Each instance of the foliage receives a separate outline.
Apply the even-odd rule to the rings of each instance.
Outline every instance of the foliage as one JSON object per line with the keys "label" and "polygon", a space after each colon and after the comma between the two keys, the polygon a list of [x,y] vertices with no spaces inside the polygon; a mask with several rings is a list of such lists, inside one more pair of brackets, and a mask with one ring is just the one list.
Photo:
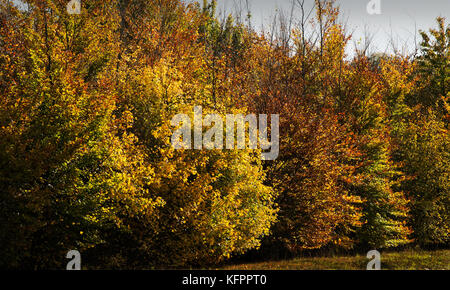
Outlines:
{"label": "foliage", "polygon": [[[450,218],[448,105],[449,91],[449,30],[443,18],[438,18],[438,28],[422,34],[423,40],[420,53],[415,57],[382,54],[349,56],[345,53],[351,37],[340,22],[339,9],[333,1],[316,0],[313,17],[292,28],[283,21],[271,31],[257,32],[230,15],[220,20],[216,14],[216,1],[190,4],[177,0],[146,1],[142,0],[84,1],[81,15],[69,15],[66,10],[66,0],[28,1],[19,9],[10,1],[0,1],[0,218],[0,268],[64,268],[66,251],[77,249],[82,253],[84,268],[164,268],[198,266],[217,263],[252,250],[283,248],[293,253],[311,249],[392,248],[413,242],[423,246],[449,245]],[[204,114],[280,114],[280,154],[276,161],[260,161],[258,150],[176,150],[171,146],[172,117],[180,112],[192,116],[194,106],[202,106]]]}

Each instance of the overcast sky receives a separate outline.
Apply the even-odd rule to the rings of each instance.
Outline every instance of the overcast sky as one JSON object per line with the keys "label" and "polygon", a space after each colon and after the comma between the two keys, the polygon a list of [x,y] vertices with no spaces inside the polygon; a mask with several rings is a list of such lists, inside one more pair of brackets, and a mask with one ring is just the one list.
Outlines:
{"label": "overcast sky", "polygon": [[[364,26],[374,37],[372,51],[385,51],[393,34],[394,40],[400,44],[399,49],[406,41],[409,48],[414,48],[414,31],[417,29],[427,30],[431,27],[436,27],[435,19],[439,16],[447,17],[447,23],[450,23],[450,0],[380,0],[381,8],[381,14],[376,14],[370,15],[367,11],[367,5],[371,0],[337,0],[337,4],[340,6],[343,16],[342,20],[346,20],[349,27],[354,33],[354,40],[360,39],[364,34]],[[289,11],[292,4],[292,0],[249,0],[249,4],[252,16],[252,25],[256,28],[260,28],[263,23],[266,26],[270,24],[271,20],[277,9],[286,11]],[[218,11],[228,13],[235,12],[240,2],[245,4],[245,0],[218,0]],[[306,0],[310,8],[314,0]]]}

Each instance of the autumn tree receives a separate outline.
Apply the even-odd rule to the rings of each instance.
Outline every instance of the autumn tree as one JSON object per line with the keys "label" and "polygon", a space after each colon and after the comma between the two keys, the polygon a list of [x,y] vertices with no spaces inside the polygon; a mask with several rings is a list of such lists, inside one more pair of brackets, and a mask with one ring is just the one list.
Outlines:
{"label": "autumn tree", "polygon": [[[443,96],[428,77],[434,75],[424,75],[425,66],[431,68],[430,63],[423,63],[424,59],[433,58],[440,53],[431,52],[426,45],[418,61],[412,62],[404,58],[385,58],[380,65],[384,83],[382,92],[390,106],[389,118],[392,128],[392,135],[394,139],[393,157],[401,167],[403,174],[398,187],[405,192],[410,201],[409,206],[411,215],[408,222],[413,231],[411,236],[418,245],[425,246],[443,245],[448,244],[449,230],[448,218],[449,212],[449,194],[448,185],[449,165],[448,126],[442,114],[444,109],[445,99],[440,97],[430,100],[432,90],[438,96]],[[423,98],[415,99],[420,94]],[[427,83],[427,89],[422,86]]]}
{"label": "autumn tree", "polygon": [[112,244],[108,231],[125,232],[132,223],[138,220],[152,228],[151,220],[155,217],[154,209],[163,204],[159,198],[149,192],[146,186],[153,173],[152,168],[144,164],[144,154],[137,143],[136,136],[126,131],[133,121],[131,113],[124,111],[120,114],[116,113],[117,102],[108,72],[113,64],[114,38],[111,34],[115,21],[102,5],[91,5],[90,9],[96,17],[84,15],[78,18],[67,15],[65,1],[28,1],[28,11],[21,11],[7,3],[2,5],[1,56],[2,69],[1,82],[2,93],[1,114],[1,183],[3,204],[1,237],[3,248],[2,267],[62,268],[65,255],[69,249],[85,250],[104,244]]}
{"label": "autumn tree", "polygon": [[[422,50],[416,59],[384,53],[372,54],[358,52],[353,56],[346,54],[351,35],[343,24],[335,1],[311,0],[311,11],[304,0],[294,0],[287,17],[280,12],[270,30],[260,32],[243,23],[239,15],[226,15],[218,20],[215,1],[139,0],[82,1],[81,15],[67,14],[65,0],[27,0],[21,8],[12,1],[0,1],[0,245],[0,268],[64,268],[66,251],[76,249],[82,253],[84,269],[119,268],[135,269],[197,267],[214,264],[262,247],[272,252],[283,248],[293,253],[314,249],[360,249],[397,247],[414,241],[422,246],[448,245],[450,226],[448,101],[449,95],[449,30],[443,18],[438,18],[438,28],[423,34]],[[223,119],[228,114],[279,114],[280,150],[277,160],[261,161],[261,150],[229,150],[197,148],[173,148],[173,132],[190,122],[171,122],[176,114],[184,114],[193,120],[194,107],[201,107],[203,115],[214,114]],[[220,121],[203,122],[202,131],[207,134]]]}
{"label": "autumn tree", "polygon": [[[215,112],[223,116],[231,110],[236,112],[227,100],[232,91],[227,82],[215,83],[213,79],[225,79],[226,71],[218,43],[222,37],[216,38],[214,31],[221,28],[215,26],[208,28],[211,23],[210,17],[196,5],[181,8],[190,18],[177,17],[172,26],[179,27],[169,39],[175,39],[176,46],[166,46],[157,62],[146,61],[145,57],[140,58],[124,72],[130,81],[121,83],[124,100],[128,100],[133,110],[136,120],[133,130],[145,144],[148,151],[149,161],[158,168],[152,187],[153,191],[158,192],[166,202],[159,221],[160,233],[155,237],[148,236],[145,242],[153,248],[150,255],[155,262],[172,266],[210,262],[214,262],[258,246],[260,238],[267,234],[276,214],[273,205],[273,191],[262,183],[264,177],[258,155],[249,151],[226,151],[214,150],[210,151],[174,150],[170,143],[171,128],[170,121],[174,115],[182,112],[192,115],[193,106],[202,106],[205,112]],[[190,26],[192,17],[200,17],[199,26]],[[185,29],[186,38],[181,38],[177,35]],[[221,98],[215,98],[215,91],[219,91],[220,85]],[[228,50],[229,44],[223,44],[224,54]],[[151,47],[143,46],[142,50],[151,50]],[[210,58],[216,63],[211,68]],[[234,29],[229,21],[228,29]],[[185,46],[184,52],[179,50]]]}
{"label": "autumn tree", "polygon": [[358,147],[362,154],[358,161],[360,162],[356,171],[357,179],[351,186],[352,193],[358,196],[363,200],[362,207],[362,227],[356,232],[357,239],[362,247],[373,247],[378,248],[399,246],[409,243],[410,230],[407,225],[408,215],[408,201],[403,192],[398,189],[398,179],[404,174],[400,171],[399,164],[395,163],[392,157],[393,141],[391,135],[391,127],[388,121],[390,109],[389,105],[386,101],[380,87],[381,80],[377,67],[372,65],[367,57],[361,56],[353,60],[349,67],[350,71],[346,77],[340,98],[341,108],[346,115],[352,127],[351,131],[357,136]]}
{"label": "autumn tree", "polygon": [[[360,211],[357,206],[360,202],[359,197],[352,195],[346,188],[353,178],[354,160],[359,154],[352,135],[347,134],[349,129],[336,109],[329,85],[330,77],[335,75],[339,68],[344,55],[343,51],[345,39],[339,24],[332,25],[338,12],[330,6],[325,6],[321,12],[322,24],[322,46],[316,45],[313,38],[305,37],[301,34],[301,30],[294,30],[291,41],[287,41],[284,37],[287,33],[276,33],[282,38],[269,41],[271,35],[255,40],[251,52],[245,57],[247,73],[243,76],[246,82],[239,86],[242,95],[247,97],[246,104],[253,111],[259,113],[275,113],[280,115],[280,156],[276,161],[265,164],[269,183],[280,193],[276,201],[280,209],[277,223],[273,226],[272,235],[266,242],[272,252],[283,246],[293,253],[306,249],[315,249],[331,245],[346,248],[352,247],[354,243],[352,233],[359,225]],[[314,24],[320,26],[318,18]]]}

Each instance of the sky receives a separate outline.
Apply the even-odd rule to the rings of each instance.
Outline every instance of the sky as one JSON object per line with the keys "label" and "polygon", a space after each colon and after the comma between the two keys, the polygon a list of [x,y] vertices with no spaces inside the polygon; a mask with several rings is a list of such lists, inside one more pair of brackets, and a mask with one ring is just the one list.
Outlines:
{"label": "sky", "polygon": [[[345,21],[350,29],[353,33],[353,40],[357,41],[364,36],[365,31],[373,36],[373,41],[372,52],[379,52],[392,51],[392,47],[389,45],[391,38],[395,41],[399,50],[401,50],[405,43],[409,49],[414,49],[415,37],[415,31],[420,30],[427,30],[432,27],[436,27],[436,17],[440,16],[447,17],[447,23],[450,23],[450,0],[379,0],[381,10],[381,14],[369,14],[367,10],[367,6],[371,0],[337,0],[342,16],[341,20]],[[289,15],[290,8],[292,4],[292,0],[248,0],[252,18],[252,24],[256,29],[260,29],[262,25],[269,26],[275,14],[277,9],[285,11],[285,15]],[[245,0],[218,0],[218,8],[219,12],[227,14],[231,12],[235,12],[240,2],[245,6]],[[310,7],[315,0],[306,0]],[[420,42],[420,36],[416,35],[417,42]],[[299,9],[293,14],[298,16]]]}

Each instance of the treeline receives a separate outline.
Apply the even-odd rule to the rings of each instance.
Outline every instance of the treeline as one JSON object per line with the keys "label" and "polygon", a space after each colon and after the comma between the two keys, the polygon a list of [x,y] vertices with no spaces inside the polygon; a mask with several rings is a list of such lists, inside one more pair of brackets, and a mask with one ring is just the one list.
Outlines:
{"label": "treeline", "polygon": [[[370,54],[358,49],[351,58],[345,52],[351,37],[339,20],[339,11],[332,1],[316,0],[314,12],[309,18],[306,10],[291,27],[285,20],[265,32],[257,32],[248,23],[234,20],[231,16],[219,22],[214,1],[187,4],[177,0],[84,0],[80,16],[67,14],[65,0],[26,1],[20,9],[10,1],[1,0],[0,12],[0,267],[30,269],[50,268],[63,269],[68,260],[64,257],[69,250],[80,250],[84,268],[115,268],[138,269],[197,266],[215,263],[260,247],[281,247],[295,253],[309,248],[363,249],[388,248],[411,244],[448,246],[450,242],[450,136],[448,131],[450,86],[450,26],[440,17],[437,28],[423,33],[420,50],[411,56]],[[194,106],[202,106],[204,113],[230,114],[235,113],[280,114],[280,153],[277,160],[261,162],[256,150],[174,150],[170,142],[173,128],[169,121],[178,113],[192,114]]]}

